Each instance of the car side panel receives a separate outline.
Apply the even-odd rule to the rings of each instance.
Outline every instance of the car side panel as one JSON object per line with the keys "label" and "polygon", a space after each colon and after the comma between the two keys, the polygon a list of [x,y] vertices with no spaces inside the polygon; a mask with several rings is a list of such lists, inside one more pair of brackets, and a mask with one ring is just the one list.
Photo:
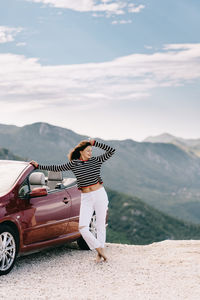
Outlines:
{"label": "car side panel", "polygon": [[69,221],[69,231],[70,233],[79,232],[79,222],[80,208],[81,196],[81,192],[76,188],[78,187],[74,186],[67,189],[67,192],[70,196],[72,202],[71,203],[71,211]]}
{"label": "car side panel", "polygon": [[23,222],[25,226],[23,233],[23,240],[25,245],[43,241],[56,238],[62,235],[68,234],[69,230],[68,222],[70,214],[71,208],[71,200],[66,204],[62,201],[69,196],[68,195],[65,190],[56,190],[50,193],[46,196],[32,198],[27,202],[27,206],[23,212]]}

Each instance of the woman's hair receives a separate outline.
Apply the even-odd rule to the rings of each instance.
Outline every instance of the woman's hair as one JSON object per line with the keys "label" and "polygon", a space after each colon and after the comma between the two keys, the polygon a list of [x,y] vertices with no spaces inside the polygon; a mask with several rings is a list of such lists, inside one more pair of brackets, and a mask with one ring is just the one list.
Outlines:
{"label": "woman's hair", "polygon": [[89,141],[85,140],[82,141],[73,149],[69,152],[68,157],[70,161],[76,159],[80,159],[80,151],[83,151],[86,147],[91,146],[91,143]]}

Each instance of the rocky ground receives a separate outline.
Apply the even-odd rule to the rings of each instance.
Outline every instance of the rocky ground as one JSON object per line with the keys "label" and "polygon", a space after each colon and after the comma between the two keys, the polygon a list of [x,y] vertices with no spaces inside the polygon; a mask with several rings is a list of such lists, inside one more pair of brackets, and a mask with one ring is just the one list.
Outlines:
{"label": "rocky ground", "polygon": [[145,246],[141,246],[114,244],[106,244],[106,252],[110,261],[97,264],[95,262],[95,252],[91,251],[82,251],[77,249],[76,244],[67,245],[27,256],[18,258],[16,265],[12,271],[8,275],[0,277],[0,299],[18,300],[27,299],[42,299],[97,300],[112,299],[155,300],[200,299],[200,241],[165,241]]}

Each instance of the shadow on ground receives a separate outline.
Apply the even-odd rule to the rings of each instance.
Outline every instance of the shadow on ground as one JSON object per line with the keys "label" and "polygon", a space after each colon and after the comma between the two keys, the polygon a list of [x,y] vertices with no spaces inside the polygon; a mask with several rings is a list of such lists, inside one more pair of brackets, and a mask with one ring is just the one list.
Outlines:
{"label": "shadow on ground", "polygon": [[81,251],[76,242],[72,242],[74,243],[68,243],[63,245],[55,246],[51,248],[45,249],[29,254],[24,255],[17,258],[15,266],[16,269],[21,268],[24,266],[22,265],[30,264],[34,262],[34,265],[37,261],[37,263],[44,262],[49,260],[53,260],[55,258],[59,256],[60,257],[64,256],[67,252],[68,255],[72,255],[75,253],[73,252]]}

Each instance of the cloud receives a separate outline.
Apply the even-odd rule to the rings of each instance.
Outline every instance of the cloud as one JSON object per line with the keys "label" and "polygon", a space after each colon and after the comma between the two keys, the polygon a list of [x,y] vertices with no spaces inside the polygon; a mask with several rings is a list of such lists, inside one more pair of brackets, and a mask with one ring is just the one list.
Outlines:
{"label": "cloud", "polygon": [[15,36],[22,31],[22,28],[17,28],[2,26],[0,26],[0,43],[6,43],[14,41]]}
{"label": "cloud", "polygon": [[128,24],[132,23],[132,20],[118,20],[120,21],[114,20],[116,21],[112,21],[112,24],[115,24],[113,25],[118,24]]}
{"label": "cloud", "polygon": [[17,45],[15,46],[22,47],[23,47],[27,45],[26,42],[19,42],[15,44]]}
{"label": "cloud", "polygon": [[132,54],[128,56],[120,57],[108,62],[71,65],[42,66],[37,58],[27,58],[21,55],[7,54],[0,54],[0,102],[5,103],[24,103],[27,108],[27,103],[31,103],[31,107],[52,107],[59,106],[84,107],[100,105],[105,105],[109,102],[114,104],[117,101],[134,101],[142,99],[151,95],[153,89],[165,87],[173,87],[186,84],[200,78],[200,44],[172,44],[165,45],[161,51],[148,54]]}
{"label": "cloud", "polygon": [[129,4],[128,7],[128,11],[131,13],[138,13],[143,9],[146,7],[143,5],[138,5],[138,6],[134,4]]}
{"label": "cloud", "polygon": [[147,49],[153,49],[153,47],[149,45],[148,45],[143,46]]}
{"label": "cloud", "polygon": [[142,5],[130,4],[129,5],[128,0],[96,0],[44,0],[26,0],[30,2],[41,3],[42,3],[46,5],[49,5],[56,8],[60,8],[69,9],[80,12],[92,12],[93,17],[94,16],[98,16],[98,13],[102,13],[102,12],[106,14],[106,16],[118,15],[122,15],[128,12],[134,13],[138,13],[146,6]]}

